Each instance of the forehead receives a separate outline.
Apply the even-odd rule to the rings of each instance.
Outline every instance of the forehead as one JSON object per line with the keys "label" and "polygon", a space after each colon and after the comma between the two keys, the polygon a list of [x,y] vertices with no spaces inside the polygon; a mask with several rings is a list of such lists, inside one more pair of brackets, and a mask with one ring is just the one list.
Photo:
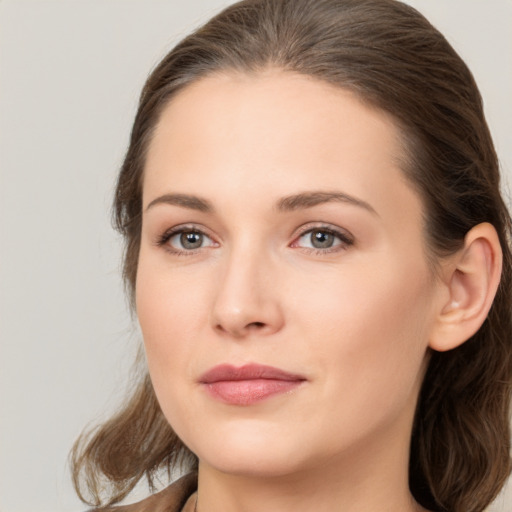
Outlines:
{"label": "forehead", "polygon": [[173,98],[163,111],[149,148],[144,178],[144,204],[159,193],[200,191],[225,194],[237,186],[246,196],[257,195],[258,190],[264,189],[269,199],[313,189],[341,189],[370,203],[390,194],[398,196],[412,193],[400,168],[402,148],[399,128],[391,116],[360,101],[352,92],[303,75],[271,69],[257,74],[226,73],[208,76],[186,87]]}
{"label": "forehead", "polygon": [[[387,149],[387,156],[393,158],[401,156],[399,130],[391,115],[365,104],[352,92],[308,76],[276,69],[269,69],[262,72],[250,74],[238,73],[226,73],[209,75],[187,86],[173,97],[162,113],[150,146],[150,152],[154,156],[172,146],[176,158],[190,149],[196,149],[188,153],[187,157],[200,156],[197,152],[198,142],[201,142],[201,152],[212,151],[220,144],[231,144],[230,151],[243,147],[250,146],[272,150],[271,156],[277,156],[280,149],[284,151],[299,142],[306,145],[303,152],[322,147],[326,154],[334,145],[361,151],[361,145],[379,142],[382,147]],[[356,147],[357,137],[362,144]]]}

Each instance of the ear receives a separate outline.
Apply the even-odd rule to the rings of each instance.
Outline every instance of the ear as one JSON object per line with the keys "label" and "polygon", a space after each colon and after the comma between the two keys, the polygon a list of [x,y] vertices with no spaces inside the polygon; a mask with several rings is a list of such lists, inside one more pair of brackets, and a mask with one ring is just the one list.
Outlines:
{"label": "ear", "polygon": [[455,348],[463,343],[476,333],[485,320],[492,304],[499,284],[502,266],[502,252],[498,236],[494,227],[488,223],[481,223],[470,230],[464,240],[464,246],[455,254],[449,257],[442,270],[442,285],[444,289],[431,335],[429,345],[433,349],[437,351],[446,351]]}

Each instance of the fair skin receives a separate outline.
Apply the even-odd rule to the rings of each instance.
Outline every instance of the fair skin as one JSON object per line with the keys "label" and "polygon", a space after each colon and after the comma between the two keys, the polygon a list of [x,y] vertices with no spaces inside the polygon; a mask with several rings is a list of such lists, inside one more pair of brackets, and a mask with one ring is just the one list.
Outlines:
{"label": "fair skin", "polygon": [[[468,238],[465,249],[434,276],[425,256],[421,200],[400,171],[400,134],[391,117],[360,102],[352,93],[300,75],[272,70],[253,76],[230,73],[204,78],[180,92],[164,110],[149,148],[143,184],[143,226],[136,287],[137,312],[143,335],[151,378],[162,410],[176,433],[199,458],[198,512],[322,512],[423,511],[410,494],[408,486],[409,441],[417,398],[430,349],[448,350],[465,341],[484,319],[500,276],[492,229],[483,225]],[[266,365],[300,377],[283,391],[259,395],[261,382],[219,388],[220,396],[203,380],[204,373],[223,363],[239,368],[249,364]],[[471,278],[483,268],[487,269],[485,279]],[[460,313],[473,306],[473,316]]]}

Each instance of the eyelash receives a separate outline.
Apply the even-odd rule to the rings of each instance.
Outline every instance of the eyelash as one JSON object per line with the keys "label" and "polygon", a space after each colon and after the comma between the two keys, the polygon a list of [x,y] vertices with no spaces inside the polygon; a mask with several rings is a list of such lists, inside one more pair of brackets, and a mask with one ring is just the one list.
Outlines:
{"label": "eyelash", "polygon": [[174,248],[168,244],[169,240],[174,236],[188,232],[192,233],[196,233],[208,238],[213,241],[213,238],[206,233],[203,229],[193,225],[182,225],[171,228],[158,237],[156,241],[156,245],[162,247],[167,251],[174,255],[181,256],[189,256],[197,254],[203,247],[193,250],[183,250]]}
{"label": "eyelash", "polygon": [[[308,253],[322,255],[345,250],[354,244],[354,239],[350,234],[342,230],[336,229],[323,223],[322,225],[310,226],[304,227],[294,239],[290,246],[300,248]],[[183,250],[171,247],[168,242],[173,237],[187,232],[199,234],[211,240],[214,244],[219,245],[203,229],[193,225],[182,225],[171,228],[158,237],[156,241],[156,245],[162,247],[167,251],[174,255],[181,256],[191,256],[208,247],[201,247],[197,249]],[[327,248],[301,247],[296,245],[299,240],[306,235],[315,231],[324,233],[336,237],[340,243]]]}
{"label": "eyelash", "polygon": [[[325,255],[326,254],[344,251],[350,246],[354,245],[354,238],[346,231],[323,224],[313,226],[309,225],[303,228],[299,234],[295,238],[290,247],[297,247],[311,254]],[[335,237],[340,241],[335,245],[325,249],[310,247],[302,247],[295,245],[303,236],[314,232],[321,232]]]}

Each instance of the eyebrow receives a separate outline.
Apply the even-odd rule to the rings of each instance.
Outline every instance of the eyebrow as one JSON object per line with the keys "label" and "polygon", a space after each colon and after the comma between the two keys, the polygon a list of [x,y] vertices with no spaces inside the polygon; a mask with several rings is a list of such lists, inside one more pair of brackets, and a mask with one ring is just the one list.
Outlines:
{"label": "eyebrow", "polygon": [[283,211],[291,211],[310,208],[324,203],[333,202],[337,202],[346,203],[363,208],[373,214],[378,216],[378,214],[374,208],[368,203],[362,200],[341,192],[335,192],[316,191],[312,192],[307,192],[285,197],[280,200],[277,205],[278,210]]}
{"label": "eyebrow", "polygon": [[[360,207],[375,215],[378,215],[374,208],[368,203],[362,200],[341,192],[314,191],[301,193],[284,197],[277,202],[277,209],[283,212],[311,208],[318,205],[330,202],[337,202],[346,203]],[[160,196],[151,201],[146,208],[146,211],[158,204],[164,204],[173,205],[206,213],[212,213],[214,209],[211,203],[207,200],[194,195],[174,193]]]}
{"label": "eyebrow", "polygon": [[166,194],[156,198],[150,202],[146,208],[146,211],[158,204],[166,204],[178,206],[207,213],[211,213],[214,209],[211,203],[205,199],[193,195],[183,194]]}

